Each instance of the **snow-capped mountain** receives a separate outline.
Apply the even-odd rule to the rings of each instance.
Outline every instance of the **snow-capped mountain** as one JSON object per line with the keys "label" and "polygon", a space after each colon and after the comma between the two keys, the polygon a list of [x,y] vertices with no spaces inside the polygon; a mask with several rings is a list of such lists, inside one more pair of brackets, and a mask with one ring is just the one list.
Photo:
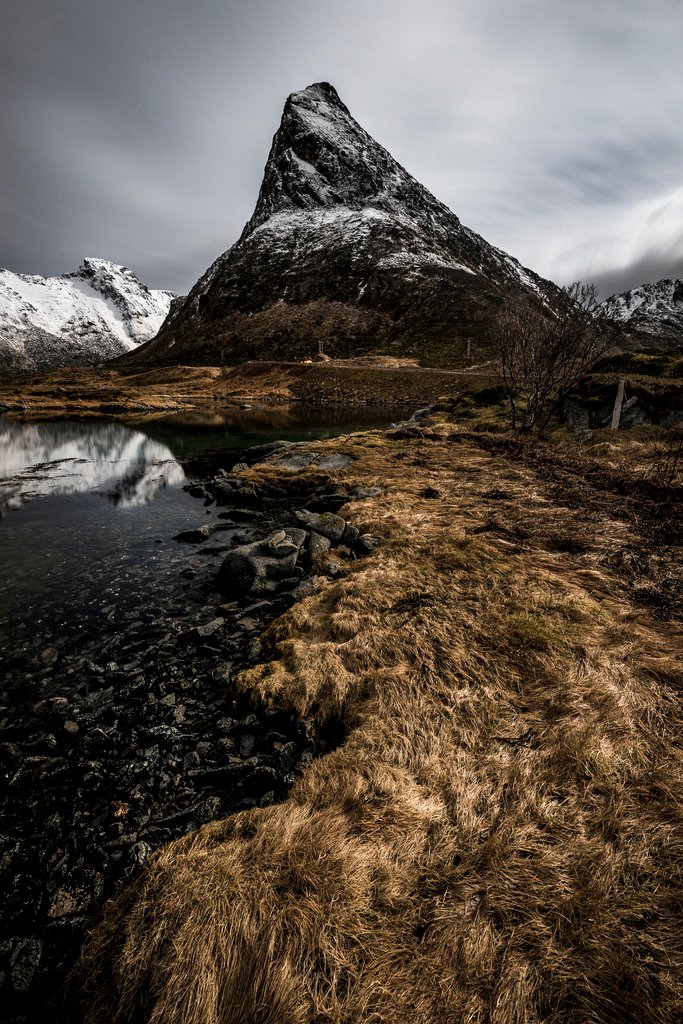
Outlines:
{"label": "snow-capped mountain", "polygon": [[485,350],[501,298],[512,291],[552,305],[558,289],[461,224],[458,218],[403,169],[353,118],[333,87],[320,82],[289,97],[269,155],[256,208],[237,243],[217,260],[183,301],[175,305],[157,337],[126,359],[133,362],[230,363],[252,358],[297,359],[316,352],[321,341],[327,355],[340,357],[371,352],[418,356],[426,363],[449,364],[465,356],[468,340]]}
{"label": "snow-capped mountain", "polygon": [[76,272],[49,278],[0,270],[0,368],[44,368],[91,363],[121,355],[154,336],[168,313],[173,294],[166,291],[148,289],[129,269],[104,260],[87,258]]}
{"label": "snow-capped mountain", "polygon": [[664,279],[655,283],[645,284],[639,287],[610,297],[602,303],[602,310],[610,317],[622,323],[632,330],[638,331],[652,336],[654,340],[669,345],[683,344],[683,280]]}

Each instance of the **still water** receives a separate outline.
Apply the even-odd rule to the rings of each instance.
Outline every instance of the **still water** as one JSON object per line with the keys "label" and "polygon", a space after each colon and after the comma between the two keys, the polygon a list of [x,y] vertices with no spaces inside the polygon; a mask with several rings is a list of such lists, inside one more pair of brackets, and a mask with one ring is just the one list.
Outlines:
{"label": "still water", "polygon": [[181,545],[171,539],[179,532],[214,520],[219,509],[208,509],[181,489],[193,476],[188,464],[206,450],[234,449],[278,439],[312,440],[385,425],[408,414],[406,408],[266,407],[247,410],[210,410],[123,423],[94,420],[35,422],[0,419],[0,657],[14,659],[18,670],[27,655],[36,670],[53,659],[54,645],[74,655],[80,647],[89,656],[106,650],[109,635],[128,627],[163,629],[165,620],[182,613],[189,600],[200,600],[189,578],[209,578],[221,554]]}

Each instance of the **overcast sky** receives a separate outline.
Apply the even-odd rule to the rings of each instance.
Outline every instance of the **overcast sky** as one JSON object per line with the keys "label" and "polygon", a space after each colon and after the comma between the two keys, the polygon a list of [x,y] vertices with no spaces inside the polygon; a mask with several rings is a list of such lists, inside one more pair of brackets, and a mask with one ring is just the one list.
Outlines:
{"label": "overcast sky", "polygon": [[0,265],[25,273],[56,274],[75,269],[83,256],[100,256],[131,266],[148,285],[186,291],[219,253],[234,243],[254,207],[269,146],[287,94],[318,80],[330,80],[357,120],[466,224],[534,270],[563,284],[577,278],[597,281],[605,293],[667,276],[683,276],[683,0],[165,0],[4,0],[0,52]]}

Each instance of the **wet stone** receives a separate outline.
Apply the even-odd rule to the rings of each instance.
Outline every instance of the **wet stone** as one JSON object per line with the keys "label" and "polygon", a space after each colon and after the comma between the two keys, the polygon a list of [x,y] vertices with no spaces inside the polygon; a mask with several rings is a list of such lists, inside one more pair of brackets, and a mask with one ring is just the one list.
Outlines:
{"label": "wet stone", "polygon": [[21,993],[27,992],[31,986],[36,971],[39,965],[42,954],[43,944],[41,940],[32,938],[28,939],[23,938],[17,940],[14,950],[11,956],[11,981],[16,992]]}

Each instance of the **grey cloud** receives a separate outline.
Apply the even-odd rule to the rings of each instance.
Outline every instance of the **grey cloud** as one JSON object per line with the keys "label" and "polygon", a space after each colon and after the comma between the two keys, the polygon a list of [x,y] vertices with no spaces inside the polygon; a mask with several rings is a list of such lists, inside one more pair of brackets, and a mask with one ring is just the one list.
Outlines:
{"label": "grey cloud", "polygon": [[[330,79],[360,122],[467,224],[538,271],[559,280],[588,277],[618,283],[643,270],[665,276],[680,272],[680,252],[663,215],[652,215],[652,208],[683,187],[683,139],[678,128],[683,91],[678,65],[683,42],[683,8],[678,0],[573,0],[422,0],[348,0],[342,5],[330,0],[194,0],[88,0],[6,1],[0,45],[0,131],[5,140],[0,188],[0,264],[25,272],[56,273],[75,267],[83,255],[98,255],[130,265],[151,285],[185,290],[239,234],[254,205],[270,141],[287,93],[319,79]],[[667,216],[681,213],[675,202]]]}

